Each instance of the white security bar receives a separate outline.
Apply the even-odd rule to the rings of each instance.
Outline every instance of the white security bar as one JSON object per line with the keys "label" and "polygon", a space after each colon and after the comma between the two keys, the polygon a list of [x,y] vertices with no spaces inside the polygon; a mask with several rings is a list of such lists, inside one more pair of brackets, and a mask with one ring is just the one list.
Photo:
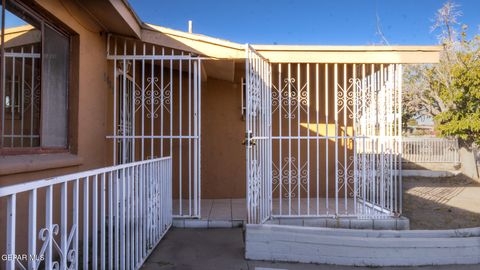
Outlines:
{"label": "white security bar", "polygon": [[[172,158],[165,157],[98,169],[20,184],[0,188],[0,200],[7,200],[6,224],[7,229],[6,246],[7,260],[3,262],[6,269],[139,269],[170,227],[172,223]],[[23,220],[17,214],[17,209],[28,205],[28,220]],[[20,224],[29,224],[24,238],[19,238],[20,234],[16,234]],[[42,214],[45,218],[44,223],[40,222]]]}
{"label": "white security bar", "polygon": [[403,149],[403,158],[405,162],[424,163],[459,163],[459,148],[457,139],[422,137],[404,137],[402,145]]}
{"label": "white security bar", "polygon": [[113,140],[113,164],[121,164],[158,157],[172,156],[173,168],[173,194],[178,204],[174,205],[173,209],[175,217],[200,217],[200,194],[201,129],[201,58],[184,52],[168,48],[160,47],[131,39],[109,36],[107,58],[113,62],[113,93],[112,97],[113,117],[113,135],[106,137]]}
{"label": "white security bar", "polygon": [[272,192],[271,188],[272,170],[272,152],[271,129],[272,114],[271,113],[271,67],[270,63],[254,50],[248,43],[246,46],[246,134],[245,143],[246,147],[247,203],[247,218],[249,223],[262,223],[268,219],[271,215],[272,204],[271,197]]}
{"label": "white security bar", "polygon": [[38,52],[38,46],[32,45],[13,48],[5,52],[4,57],[3,69],[6,71],[3,74],[3,94],[2,99],[4,103],[4,111],[1,115],[2,119],[1,136],[0,147],[14,148],[27,147],[36,147],[40,146],[40,69],[41,58]]}
{"label": "white security bar", "polygon": [[401,150],[401,66],[389,64],[379,65],[353,64],[323,64],[279,63],[272,66],[272,134],[271,138],[273,142],[272,213],[274,217],[351,216],[363,218],[379,218],[395,215],[401,212],[401,178],[394,172],[400,168]]}

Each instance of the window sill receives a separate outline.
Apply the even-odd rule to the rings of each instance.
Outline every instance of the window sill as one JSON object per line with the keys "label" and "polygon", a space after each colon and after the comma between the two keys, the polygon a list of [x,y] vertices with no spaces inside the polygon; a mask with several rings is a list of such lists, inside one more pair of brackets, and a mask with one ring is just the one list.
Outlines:
{"label": "window sill", "polygon": [[68,153],[54,153],[52,154],[21,155],[0,156],[0,176],[21,173],[31,172],[52,169],[68,167],[81,165],[83,163],[83,159],[79,156]]}

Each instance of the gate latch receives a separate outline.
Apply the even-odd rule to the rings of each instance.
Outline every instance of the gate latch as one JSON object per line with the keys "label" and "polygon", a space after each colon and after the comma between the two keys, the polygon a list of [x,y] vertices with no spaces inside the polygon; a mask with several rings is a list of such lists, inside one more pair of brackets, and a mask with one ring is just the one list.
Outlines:
{"label": "gate latch", "polygon": [[252,139],[252,131],[249,131],[245,133],[245,138],[242,143],[243,145],[250,146],[255,146],[256,144],[256,140],[254,139]]}

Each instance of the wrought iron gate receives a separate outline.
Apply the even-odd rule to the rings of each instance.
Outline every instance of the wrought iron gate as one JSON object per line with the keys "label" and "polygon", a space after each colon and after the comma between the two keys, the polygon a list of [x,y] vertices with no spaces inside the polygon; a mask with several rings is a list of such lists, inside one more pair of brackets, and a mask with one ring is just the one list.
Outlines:
{"label": "wrought iron gate", "polygon": [[378,218],[401,213],[402,209],[402,190],[401,165],[402,159],[401,155],[402,149],[401,135],[402,125],[401,100],[402,66],[393,64],[362,66],[358,72],[360,79],[353,78],[354,89],[352,98],[354,107],[353,113],[354,163],[354,196],[356,204],[355,214],[360,217]]}
{"label": "wrought iron gate", "polygon": [[172,186],[174,200],[173,215],[179,217],[200,217],[201,181],[200,165],[201,121],[201,58],[185,52],[144,43],[136,40],[110,36],[108,40],[108,54],[106,58],[113,61],[113,93],[111,97],[113,131],[113,135],[107,137],[113,140],[113,161],[114,165],[161,157],[172,156]]}
{"label": "wrought iron gate", "polygon": [[389,64],[289,63],[272,63],[272,108],[272,150],[273,159],[272,184],[272,217],[311,217],[326,216],[331,217],[346,216],[372,218],[380,218],[401,212],[401,179],[398,173],[400,164],[401,110],[401,66]]}
{"label": "wrought iron gate", "polygon": [[271,123],[271,68],[270,63],[247,44],[246,47],[246,137],[245,141],[246,147],[247,202],[247,214],[249,223],[262,223],[270,217],[272,206],[272,160]]}

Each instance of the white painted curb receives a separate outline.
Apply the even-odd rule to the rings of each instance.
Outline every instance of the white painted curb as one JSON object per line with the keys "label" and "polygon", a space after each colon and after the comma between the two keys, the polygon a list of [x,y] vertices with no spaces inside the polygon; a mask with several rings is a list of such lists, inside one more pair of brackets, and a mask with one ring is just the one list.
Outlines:
{"label": "white painted curb", "polygon": [[246,244],[245,255],[247,259],[260,260],[311,263],[363,266],[409,266],[459,264],[480,264],[480,228],[449,230],[422,230],[402,231],[380,230],[364,230],[319,228],[281,225],[250,225],[246,225]]}

